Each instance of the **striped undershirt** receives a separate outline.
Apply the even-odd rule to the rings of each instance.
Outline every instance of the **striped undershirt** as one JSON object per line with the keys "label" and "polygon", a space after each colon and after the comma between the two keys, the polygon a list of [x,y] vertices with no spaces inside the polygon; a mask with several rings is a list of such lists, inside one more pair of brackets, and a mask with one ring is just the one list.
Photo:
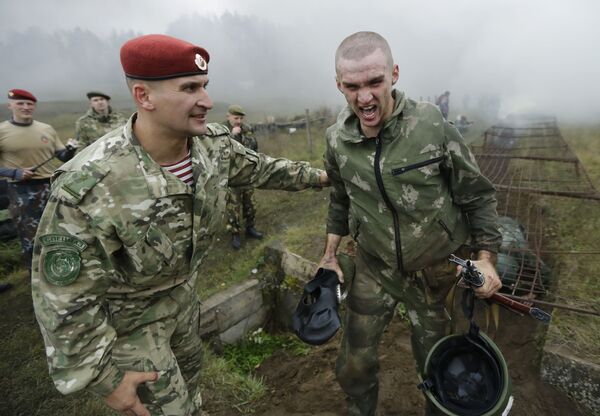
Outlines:
{"label": "striped undershirt", "polygon": [[192,169],[191,154],[189,150],[185,158],[180,161],[170,165],[162,165],[160,166],[176,176],[185,183],[190,186],[194,186],[194,182]]}

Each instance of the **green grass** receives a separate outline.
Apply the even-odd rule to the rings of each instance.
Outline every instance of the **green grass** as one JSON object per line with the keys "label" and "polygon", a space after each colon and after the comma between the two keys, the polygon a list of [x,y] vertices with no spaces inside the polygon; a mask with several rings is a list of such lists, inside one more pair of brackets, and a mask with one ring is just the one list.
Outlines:
{"label": "green grass", "polygon": [[290,351],[294,355],[306,355],[310,350],[309,346],[290,334],[275,335],[267,333],[261,327],[246,336],[244,340],[238,343],[225,346],[223,356],[231,365],[237,371],[243,374],[251,374],[262,362],[276,351],[282,349]]}
{"label": "green grass", "polygon": [[[545,238],[554,250],[600,251],[600,201],[553,199],[546,198],[543,202],[547,208],[549,222],[545,232],[550,238]],[[556,290],[557,302],[589,310],[600,311],[600,259],[598,255],[584,255],[570,256],[555,256],[555,269],[562,271]],[[560,309],[554,309],[553,321],[549,329],[546,340],[547,344],[564,346],[580,357],[600,365],[600,317],[575,313]],[[566,126],[562,128],[563,136],[580,159],[596,189],[600,189],[600,125]]]}

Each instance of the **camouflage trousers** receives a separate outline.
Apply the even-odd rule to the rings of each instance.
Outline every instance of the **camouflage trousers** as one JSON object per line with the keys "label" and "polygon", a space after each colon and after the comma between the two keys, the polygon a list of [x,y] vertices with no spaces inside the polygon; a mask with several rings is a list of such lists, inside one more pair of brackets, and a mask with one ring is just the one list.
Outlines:
{"label": "camouflage trousers", "polygon": [[202,358],[199,324],[200,309],[198,296],[193,288],[187,283],[171,290],[168,295],[139,299],[111,299],[107,301],[111,322],[117,333],[117,339],[112,351],[112,359],[121,370],[128,371],[155,371],[159,373],[159,378],[156,382],[143,384],[138,387],[138,395],[152,416],[195,416],[200,414],[201,402],[199,381]]}
{"label": "camouflage trousers", "polygon": [[254,190],[242,190],[230,189],[227,201],[227,220],[228,218],[227,229],[233,233],[239,233],[241,228],[240,207],[244,221],[246,227],[253,227],[255,219],[254,193]]}
{"label": "camouflage trousers", "polygon": [[[399,300],[404,303],[410,324],[412,350],[418,372],[422,374],[426,358],[429,351],[437,341],[449,333],[451,307],[446,307],[446,299],[457,280],[455,266],[445,260],[421,271],[405,276],[391,269],[378,258],[367,253],[359,248],[355,261],[356,270],[347,300],[342,341],[336,365],[336,376],[347,397],[349,415],[365,416],[375,414],[378,396],[378,373],[379,367],[378,346],[383,333],[393,316]],[[415,394],[419,394],[416,388],[417,380],[415,380]],[[429,408],[427,414],[432,414]]]}
{"label": "camouflage trousers", "polygon": [[8,188],[8,196],[10,201],[9,210],[17,230],[21,245],[22,254],[24,263],[29,270],[31,270],[31,265],[34,240],[39,222],[50,194],[50,185],[49,180],[41,179],[9,183]]}

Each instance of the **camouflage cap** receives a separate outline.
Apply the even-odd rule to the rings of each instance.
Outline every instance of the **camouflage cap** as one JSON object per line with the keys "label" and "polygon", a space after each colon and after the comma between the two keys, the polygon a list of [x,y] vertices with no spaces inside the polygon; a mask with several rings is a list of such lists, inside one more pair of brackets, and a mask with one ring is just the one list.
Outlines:
{"label": "camouflage cap", "polygon": [[234,104],[235,105],[231,105],[228,109],[228,113],[234,115],[238,115],[245,116],[246,114],[243,109],[240,105]]}
{"label": "camouflage cap", "polygon": [[107,99],[105,100],[110,100],[111,98],[110,96],[104,93],[97,91],[91,91],[86,93],[88,99],[90,99],[94,97],[101,97]]}

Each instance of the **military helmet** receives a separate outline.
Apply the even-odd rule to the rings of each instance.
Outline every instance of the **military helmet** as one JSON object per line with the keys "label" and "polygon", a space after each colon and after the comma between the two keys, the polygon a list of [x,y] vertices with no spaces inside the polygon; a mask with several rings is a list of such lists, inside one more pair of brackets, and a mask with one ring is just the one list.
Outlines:
{"label": "military helmet", "polygon": [[426,359],[424,373],[424,381],[418,386],[425,394],[430,403],[444,415],[453,416],[507,416],[513,404],[512,388],[506,362],[501,352],[495,343],[486,335],[477,328],[472,326],[468,334],[447,336],[436,343],[430,351]]}
{"label": "military helmet", "polygon": [[338,306],[341,300],[341,293],[337,273],[328,269],[319,268],[314,278],[305,285],[302,296],[292,317],[292,327],[297,336],[303,341],[312,345],[320,345],[326,342],[333,337],[341,325],[341,322],[338,310]]}

